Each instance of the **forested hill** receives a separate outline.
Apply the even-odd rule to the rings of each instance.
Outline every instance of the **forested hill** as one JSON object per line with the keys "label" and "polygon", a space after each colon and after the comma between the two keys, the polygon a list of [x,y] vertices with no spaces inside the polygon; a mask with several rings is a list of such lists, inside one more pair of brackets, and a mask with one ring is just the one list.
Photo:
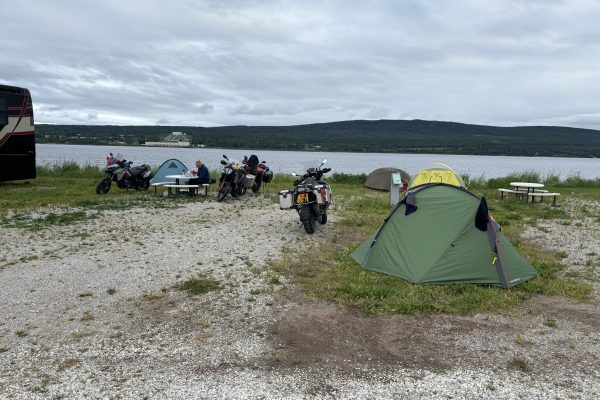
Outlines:
{"label": "forested hill", "polygon": [[600,157],[600,131],[596,130],[562,127],[539,126],[523,127],[499,127],[448,122],[415,120],[380,120],[374,121],[359,120],[291,126],[231,126],[210,128],[178,126],[95,126],[73,125],[36,125],[37,143],[102,144],[121,144],[138,145],[148,141],[159,141],[173,131],[185,132],[192,140],[193,146],[202,145],[209,147],[284,150],[309,150],[355,152],[382,152],[503,155],[536,156]]}

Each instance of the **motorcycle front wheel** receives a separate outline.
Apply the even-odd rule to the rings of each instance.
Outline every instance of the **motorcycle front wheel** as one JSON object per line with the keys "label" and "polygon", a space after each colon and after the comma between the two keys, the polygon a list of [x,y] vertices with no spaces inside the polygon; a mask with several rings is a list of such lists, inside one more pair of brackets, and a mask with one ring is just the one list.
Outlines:
{"label": "motorcycle front wheel", "polygon": [[307,234],[313,234],[315,231],[314,221],[312,213],[312,211],[309,206],[302,206],[299,211],[300,219]]}
{"label": "motorcycle front wheel", "polygon": [[103,194],[108,193],[111,187],[111,180],[110,176],[105,178],[101,179],[96,186],[95,190],[97,194]]}
{"label": "motorcycle front wheel", "polygon": [[219,202],[223,201],[229,192],[230,190],[230,184],[228,183],[223,183],[223,184],[220,188],[217,194],[217,202]]}

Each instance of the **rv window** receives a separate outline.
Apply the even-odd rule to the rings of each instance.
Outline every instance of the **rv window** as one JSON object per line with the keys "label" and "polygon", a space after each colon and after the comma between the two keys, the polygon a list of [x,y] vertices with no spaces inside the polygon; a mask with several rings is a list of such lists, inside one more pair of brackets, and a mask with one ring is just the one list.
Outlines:
{"label": "rv window", "polygon": [[6,99],[2,98],[0,98],[0,126],[4,126],[8,124],[8,108]]}

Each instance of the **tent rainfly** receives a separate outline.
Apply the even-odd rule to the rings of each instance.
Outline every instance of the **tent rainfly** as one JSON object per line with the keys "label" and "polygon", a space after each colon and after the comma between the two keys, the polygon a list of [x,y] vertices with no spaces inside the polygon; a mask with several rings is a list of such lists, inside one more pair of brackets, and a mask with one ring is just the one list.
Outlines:
{"label": "tent rainfly", "polygon": [[488,210],[486,201],[462,187],[443,183],[420,185],[410,190],[407,195],[390,213],[381,227],[368,239],[361,244],[351,255],[364,269],[391,275],[415,283],[468,283],[492,285],[509,288],[533,278],[539,274],[517,251],[503,234]]}
{"label": "tent rainfly", "polygon": [[409,188],[412,188],[420,185],[434,183],[444,183],[464,188],[466,186],[461,176],[450,167],[441,163],[433,163],[423,170],[418,172],[410,183]]}
{"label": "tent rainfly", "polygon": [[172,181],[174,184],[176,180],[166,178],[167,175],[178,175],[182,174],[187,171],[187,167],[180,161],[176,159],[169,159],[162,164],[156,171],[151,178],[150,183],[168,182]]}
{"label": "tent rainfly", "polygon": [[377,169],[371,172],[368,176],[365,183],[365,187],[379,190],[390,191],[391,181],[391,173],[400,173],[401,178],[402,182],[407,183],[410,181],[410,177],[408,173],[398,168],[387,167]]}

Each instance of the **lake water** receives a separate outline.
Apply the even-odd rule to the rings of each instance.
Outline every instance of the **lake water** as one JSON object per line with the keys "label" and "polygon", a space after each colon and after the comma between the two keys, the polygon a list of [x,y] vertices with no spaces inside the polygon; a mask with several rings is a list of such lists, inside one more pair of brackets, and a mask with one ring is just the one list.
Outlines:
{"label": "lake water", "polygon": [[582,158],[529,157],[499,156],[410,154],[354,153],[283,151],[266,151],[231,149],[177,148],[150,147],[37,144],[37,165],[43,165],[72,160],[81,165],[90,164],[103,166],[109,152],[115,154],[121,153],[125,159],[133,161],[135,165],[146,163],[155,166],[170,158],[177,158],[189,167],[193,167],[194,161],[199,158],[211,169],[219,168],[223,153],[232,159],[241,160],[244,155],[257,154],[261,160],[265,160],[275,173],[303,172],[308,167],[317,165],[325,158],[329,159],[327,165],[334,172],[354,174],[367,173],[379,167],[395,167],[403,169],[412,175],[432,163],[437,162],[445,163],[461,173],[476,177],[483,176],[487,178],[502,177],[514,172],[537,171],[543,176],[550,174],[558,174],[562,178],[577,174],[584,178],[592,179],[600,177],[600,159]]}

